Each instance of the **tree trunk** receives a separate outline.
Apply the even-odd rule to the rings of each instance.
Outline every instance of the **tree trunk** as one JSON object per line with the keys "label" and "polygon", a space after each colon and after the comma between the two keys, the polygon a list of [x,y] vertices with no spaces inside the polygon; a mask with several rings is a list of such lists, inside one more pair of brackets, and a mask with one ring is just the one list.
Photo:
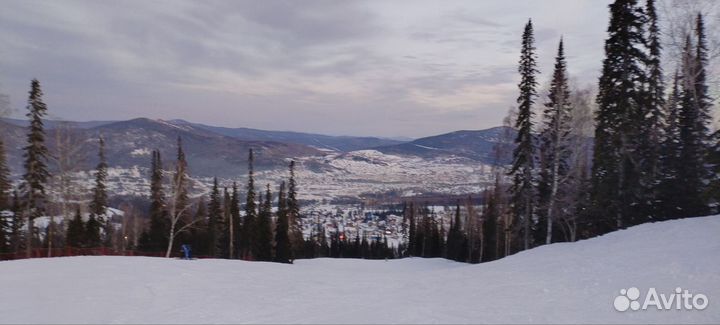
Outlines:
{"label": "tree trunk", "polygon": [[[524,197],[525,205],[525,219],[523,223],[524,231],[523,238],[524,246],[524,250],[530,249],[530,227],[534,211],[532,191],[532,184],[525,189]],[[532,172],[526,165],[524,172],[524,177],[526,182],[531,182],[532,178]]]}
{"label": "tree trunk", "polygon": [[622,229],[623,225],[623,217],[622,210],[623,202],[620,202],[624,196],[624,190],[623,192],[625,173],[625,159],[627,153],[625,145],[626,141],[624,136],[622,136],[621,141],[621,159],[619,159],[618,174],[617,189],[617,199],[613,200],[616,206],[616,225],[617,229]]}
{"label": "tree trunk", "polygon": [[231,259],[235,258],[234,249],[234,218],[231,212],[229,215],[229,244],[229,258]]}
{"label": "tree trunk", "polygon": [[[26,257],[31,259],[32,255],[32,251],[33,225],[33,221],[32,213],[31,209],[28,203],[28,208],[26,209],[27,219],[28,219],[27,223],[26,246]],[[33,189],[29,188],[28,198],[28,202],[33,202]]]}
{"label": "tree trunk", "polygon": [[525,220],[523,220],[523,246],[524,250],[530,249],[529,248],[529,244],[530,224],[532,216],[530,212],[531,205],[530,201],[531,199],[527,197],[525,199]]}
{"label": "tree trunk", "polygon": [[554,151],[553,163],[553,167],[551,184],[551,192],[548,204],[547,215],[547,223],[546,244],[550,244],[552,242],[553,222],[553,217],[555,202],[557,197],[558,185],[558,181],[559,159],[557,149],[557,145]]}
{"label": "tree trunk", "polygon": [[172,250],[174,241],[175,233],[175,228],[176,222],[174,219],[171,223],[171,225],[169,237],[169,241],[167,249],[165,256],[167,258],[169,258],[171,255]]}
{"label": "tree trunk", "polygon": [[48,225],[48,237],[47,242],[48,240],[48,246],[47,257],[52,257],[52,247],[54,228],[54,221],[52,216]]}

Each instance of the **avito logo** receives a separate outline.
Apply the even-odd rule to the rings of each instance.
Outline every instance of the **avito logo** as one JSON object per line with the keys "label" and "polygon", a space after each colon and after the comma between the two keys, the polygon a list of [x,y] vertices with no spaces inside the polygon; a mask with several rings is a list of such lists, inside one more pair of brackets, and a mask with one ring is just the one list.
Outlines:
{"label": "avito logo", "polygon": [[693,294],[686,290],[678,287],[670,294],[658,293],[655,288],[649,288],[642,304],[638,301],[641,295],[639,289],[635,287],[620,290],[620,295],[616,297],[613,304],[616,310],[621,311],[625,311],[629,309],[636,311],[641,309],[646,310],[650,307],[654,307],[658,310],[668,310],[672,309],[681,310],[702,310],[708,307],[709,301],[707,296],[703,294]]}

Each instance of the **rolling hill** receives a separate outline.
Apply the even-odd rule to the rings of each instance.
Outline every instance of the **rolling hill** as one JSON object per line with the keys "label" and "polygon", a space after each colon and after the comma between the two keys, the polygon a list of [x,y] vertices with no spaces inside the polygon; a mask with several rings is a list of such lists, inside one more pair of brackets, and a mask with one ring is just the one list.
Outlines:
{"label": "rolling hill", "polygon": [[[177,137],[181,137],[192,175],[229,177],[246,173],[248,149],[253,148],[256,153],[256,166],[259,170],[285,166],[287,158],[321,155],[321,151],[312,147],[298,144],[267,141],[247,141],[188,126],[181,126],[159,120],[153,120],[142,118],[125,121],[108,123],[93,127],[68,129],[54,128],[47,131],[47,144],[51,153],[57,152],[57,138],[68,139],[77,153],[73,159],[79,163],[78,169],[85,170],[93,168],[97,163],[97,140],[100,135],[104,137],[106,144],[106,155],[110,166],[128,168],[135,166],[147,167],[150,163],[150,154],[153,149],[159,149],[165,163],[168,167],[175,158]],[[2,128],[0,134],[7,143],[10,169],[19,172],[22,162],[22,150],[25,139],[25,131],[24,127],[0,121]]]}
{"label": "rolling hill", "polygon": [[[322,149],[343,152],[366,149],[381,146],[400,144],[404,141],[375,137],[335,136],[300,132],[263,130],[250,128],[233,128],[213,126],[191,122],[180,119],[166,120],[156,120],[156,121],[181,128],[198,131],[205,131],[245,141],[267,141],[306,145]],[[68,121],[44,120],[46,128],[53,129],[62,126],[68,126],[73,128],[88,129],[96,128],[111,124],[118,123],[123,121],[88,121],[84,122]],[[0,121],[13,125],[24,127],[28,124],[27,120],[3,118]]]}
{"label": "rolling hill", "polygon": [[[399,155],[409,155],[427,158],[434,158],[448,156],[457,156],[467,158],[489,164],[494,164],[498,163],[493,154],[495,148],[498,143],[505,152],[510,152],[513,146],[512,142],[516,133],[514,129],[503,127],[496,127],[483,130],[464,130],[428,137],[421,138],[410,142],[386,146],[380,146],[373,149],[383,153]],[[505,155],[501,159],[499,163],[504,164],[509,162],[509,156]]]}
{"label": "rolling hill", "polygon": [[[300,165],[298,175],[310,190],[307,195],[314,198],[347,196],[356,197],[365,193],[386,192],[401,193],[474,193],[488,181],[484,166],[497,164],[494,152],[498,147],[508,154],[513,145],[506,140],[514,138],[514,131],[505,127],[476,131],[460,131],[419,139],[404,144],[378,138],[337,137],[300,133],[221,128],[177,120],[168,121],[138,118],[132,120],[112,122],[67,122],[72,128],[61,127],[61,122],[48,121],[47,142],[52,157],[57,154],[58,139],[63,138],[70,143],[76,153],[71,160],[78,162],[75,170],[90,171],[97,165],[97,139],[101,135],[105,138],[107,159],[110,167],[117,169],[111,173],[113,193],[128,194],[142,193],[147,190],[145,170],[150,166],[150,154],[153,149],[160,149],[166,169],[171,169],[175,158],[177,137],[181,137],[192,176],[207,186],[213,176],[228,180],[240,180],[246,176],[248,148],[256,150],[257,177],[274,182],[286,176],[287,159],[296,159]],[[6,120],[0,120],[0,135],[6,144],[9,163],[14,178],[19,178],[22,171],[22,149],[25,145],[25,128],[21,120]],[[392,143],[364,150],[345,151],[379,143]],[[88,182],[92,174],[77,175],[82,182]],[[51,171],[54,171],[54,160],[50,159]],[[506,157],[499,163],[507,163]],[[293,140],[293,135],[300,137]]]}
{"label": "rolling hill", "polygon": [[403,141],[374,137],[332,136],[318,134],[284,131],[271,131],[248,128],[232,128],[212,126],[197,123],[193,123],[182,120],[171,120],[170,123],[181,126],[190,126],[197,129],[203,129],[227,136],[248,141],[272,141],[288,143],[301,144],[328,150],[344,152],[373,148],[374,147],[392,145],[403,143]]}

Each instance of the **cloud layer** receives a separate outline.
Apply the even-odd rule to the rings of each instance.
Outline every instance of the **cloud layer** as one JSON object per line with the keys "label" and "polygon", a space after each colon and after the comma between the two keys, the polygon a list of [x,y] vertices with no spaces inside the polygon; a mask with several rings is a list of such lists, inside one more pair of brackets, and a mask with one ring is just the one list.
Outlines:
{"label": "cloud layer", "polygon": [[23,113],[30,78],[40,78],[53,117],[76,120],[109,120],[144,116],[154,118],[181,118],[215,125],[351,135],[424,136],[461,129],[477,129],[499,125],[508,108],[515,104],[520,35],[526,20],[533,17],[543,80],[549,75],[557,41],[564,35],[570,73],[583,83],[594,83],[600,68],[607,17],[607,1],[362,1],[130,1],[4,1],[0,17],[0,91],[8,93],[18,116]]}

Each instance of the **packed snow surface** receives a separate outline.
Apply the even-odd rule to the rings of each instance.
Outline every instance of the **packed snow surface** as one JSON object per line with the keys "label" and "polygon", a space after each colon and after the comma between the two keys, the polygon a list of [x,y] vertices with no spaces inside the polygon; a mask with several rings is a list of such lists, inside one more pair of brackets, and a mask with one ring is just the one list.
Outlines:
{"label": "packed snow surface", "polygon": [[[0,262],[0,322],[5,323],[719,323],[720,316],[720,215],[647,224],[584,241],[543,246],[491,263],[469,265],[438,259],[410,259],[383,261],[340,259],[301,260],[292,265],[224,260],[184,260],[140,257],[81,257],[38,259]],[[710,301],[706,310],[654,310],[618,312],[612,303],[622,288],[637,287],[644,293],[651,287],[668,295],[677,287],[706,295]]]}

